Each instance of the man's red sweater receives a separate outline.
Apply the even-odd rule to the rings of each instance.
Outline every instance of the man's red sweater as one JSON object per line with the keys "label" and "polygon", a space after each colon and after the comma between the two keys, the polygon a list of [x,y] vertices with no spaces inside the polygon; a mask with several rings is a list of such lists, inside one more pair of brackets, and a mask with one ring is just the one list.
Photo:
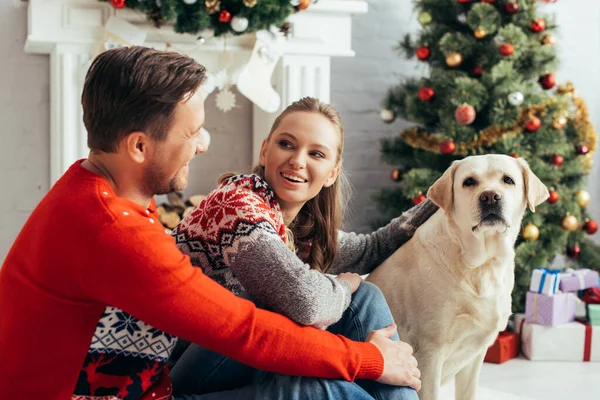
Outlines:
{"label": "man's red sweater", "polygon": [[[91,394],[121,398],[144,398],[169,378],[164,362],[171,350],[153,349],[154,353],[129,353],[144,356],[145,386],[127,367],[134,358],[115,358],[125,353],[106,341],[99,344],[98,332],[108,328],[123,335],[161,335],[181,337],[257,368],[286,374],[346,379],[377,379],[383,371],[383,359],[376,347],[369,343],[359,343],[309,327],[300,326],[283,316],[256,308],[252,303],[237,297],[207,277],[181,253],[159,222],[153,204],[149,210],[129,200],[118,197],[105,179],[83,168],[80,160],[74,164],[54,186],[35,209],[15,241],[0,271],[0,359],[2,363],[0,378],[0,398],[24,400],[86,398],[73,394],[76,387]],[[121,380],[102,369],[111,361],[120,362]],[[130,396],[135,385],[142,388],[144,395]],[[90,354],[96,354],[94,368],[88,368]],[[112,388],[106,383],[113,376],[118,385]],[[115,322],[111,312],[124,320]]]}

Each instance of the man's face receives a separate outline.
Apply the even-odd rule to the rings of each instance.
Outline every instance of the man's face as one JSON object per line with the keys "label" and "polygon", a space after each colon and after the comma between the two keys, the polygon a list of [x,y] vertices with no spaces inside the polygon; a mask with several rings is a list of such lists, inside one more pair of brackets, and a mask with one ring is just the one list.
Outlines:
{"label": "man's face", "polygon": [[196,91],[192,96],[179,103],[176,107],[172,124],[165,140],[161,142],[156,142],[149,165],[144,172],[146,187],[154,194],[164,194],[185,189],[188,185],[189,163],[197,153],[201,153],[207,151],[208,145],[201,129],[205,121],[204,98],[200,91]]}

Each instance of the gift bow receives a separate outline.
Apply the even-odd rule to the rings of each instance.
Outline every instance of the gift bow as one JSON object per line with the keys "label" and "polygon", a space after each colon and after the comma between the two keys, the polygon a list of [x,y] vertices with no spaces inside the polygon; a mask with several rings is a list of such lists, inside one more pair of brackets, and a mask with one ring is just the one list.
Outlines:
{"label": "gift bow", "polygon": [[540,282],[538,290],[538,293],[542,293],[546,277],[547,274],[554,275],[556,275],[554,282],[554,287],[552,291],[554,293],[556,293],[559,279],[558,278],[560,271],[558,270],[554,270],[546,268],[539,268],[542,272],[542,276]]}
{"label": "gift bow", "polygon": [[570,274],[573,275],[577,277],[580,283],[580,289],[583,289],[585,286],[585,275],[590,271],[586,269],[583,269],[575,270],[571,268],[567,268],[565,271],[566,274]]}

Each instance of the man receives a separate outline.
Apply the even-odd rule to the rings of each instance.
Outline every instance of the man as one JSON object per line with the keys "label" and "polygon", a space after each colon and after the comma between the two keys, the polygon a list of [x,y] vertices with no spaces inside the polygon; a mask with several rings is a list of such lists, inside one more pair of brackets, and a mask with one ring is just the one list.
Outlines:
{"label": "man", "polygon": [[0,357],[4,366],[0,379],[0,398],[23,400],[88,399],[169,399],[171,390],[166,361],[178,336],[254,367],[283,374],[338,379],[340,387],[354,379],[370,379],[392,385],[420,387],[419,374],[410,346],[387,339],[396,331],[393,326],[373,332],[366,342],[356,342],[309,327],[301,327],[280,315],[257,309],[251,302],[238,298],[205,276],[184,257],[158,222],[153,195],[182,190],[188,185],[188,165],[194,156],[207,150],[201,131],[204,121],[204,98],[199,88],[205,78],[205,68],[187,56],[138,47],[110,50],[96,57],[87,75],[82,95],[83,117],[88,134],[89,158],[75,163],[40,202],[19,234],[0,271],[0,307],[3,313],[0,328]]}

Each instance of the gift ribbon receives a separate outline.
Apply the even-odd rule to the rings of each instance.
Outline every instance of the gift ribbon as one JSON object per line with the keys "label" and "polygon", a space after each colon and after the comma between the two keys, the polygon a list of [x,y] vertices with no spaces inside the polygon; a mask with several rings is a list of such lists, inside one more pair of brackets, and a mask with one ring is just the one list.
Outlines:
{"label": "gift ribbon", "polygon": [[556,292],[558,283],[558,278],[560,271],[558,270],[553,270],[546,268],[541,268],[538,270],[542,271],[542,275],[539,286],[538,291],[538,293],[542,293],[546,278],[546,275],[551,274],[549,275],[554,275],[554,286],[552,291],[550,294]]}
{"label": "gift ribbon", "polygon": [[577,321],[585,326],[585,333],[584,348],[583,361],[585,362],[589,362],[591,358],[591,354],[592,332],[592,328],[588,323],[578,320]]}
{"label": "gift ribbon", "polygon": [[567,268],[565,271],[566,273],[571,274],[577,277],[580,283],[580,289],[584,289],[586,285],[585,284],[585,276],[588,272],[588,270],[575,270],[571,268]]}

